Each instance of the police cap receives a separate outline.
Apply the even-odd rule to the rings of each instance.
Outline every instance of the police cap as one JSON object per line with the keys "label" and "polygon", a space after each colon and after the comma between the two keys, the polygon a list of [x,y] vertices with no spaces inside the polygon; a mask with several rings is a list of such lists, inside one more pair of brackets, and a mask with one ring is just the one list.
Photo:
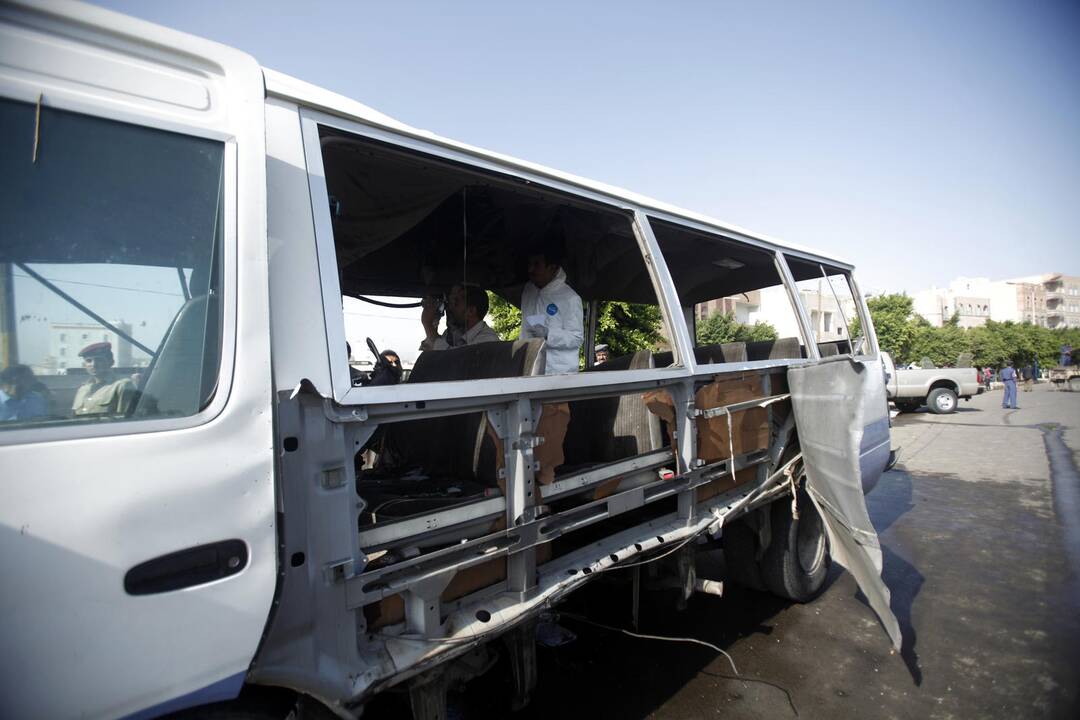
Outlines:
{"label": "police cap", "polygon": [[78,352],[79,357],[87,358],[102,355],[111,354],[112,350],[110,342],[99,342],[88,345]]}

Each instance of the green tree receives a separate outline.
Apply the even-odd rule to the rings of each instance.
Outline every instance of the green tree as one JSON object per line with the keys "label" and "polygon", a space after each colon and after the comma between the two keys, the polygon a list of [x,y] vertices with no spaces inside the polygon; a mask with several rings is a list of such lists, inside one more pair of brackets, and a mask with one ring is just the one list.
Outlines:
{"label": "green tree", "polygon": [[[638,304],[614,301],[605,301],[600,304],[597,322],[597,342],[609,345],[611,356],[629,354],[642,349],[653,349],[665,340],[660,331],[662,316],[660,310],[656,305]],[[489,315],[492,320],[492,327],[503,340],[514,340],[518,338],[521,324],[521,311],[511,303],[489,290]]]}
{"label": "green tree", "polygon": [[964,329],[955,324],[948,323],[941,327],[934,327],[925,321],[915,324],[913,336],[909,351],[912,357],[919,359],[929,357],[937,367],[955,366],[961,353],[971,351],[970,341]]}
{"label": "green tree", "polygon": [[[868,299],[867,303],[881,349],[889,352],[897,363],[906,363],[912,360],[911,346],[915,338],[916,330],[921,324],[929,324],[913,312],[913,299],[904,294],[891,294],[876,296]],[[858,337],[862,330],[856,320],[850,329],[850,337]]]}
{"label": "green tree", "polygon": [[1003,337],[991,327],[994,321],[989,321],[986,326],[972,328],[967,331],[971,350],[974,354],[974,362],[976,366],[998,368],[1004,365],[1005,361],[1011,357],[1010,351]]}
{"label": "green tree", "polygon": [[743,324],[736,320],[733,314],[727,313],[715,313],[698,323],[696,337],[698,346],[718,344],[729,342],[751,342],[777,339],[778,335],[776,328],[766,322],[758,321],[753,324]]}
{"label": "green tree", "polygon": [[662,316],[659,306],[647,304],[636,304],[617,301],[605,301],[600,303],[597,321],[597,344],[608,344],[611,357],[629,354],[641,350],[652,350],[666,340],[660,332]]}
{"label": "green tree", "polygon": [[492,327],[503,341],[517,340],[521,324],[521,310],[494,292],[488,291],[489,307],[489,315],[492,319]]}

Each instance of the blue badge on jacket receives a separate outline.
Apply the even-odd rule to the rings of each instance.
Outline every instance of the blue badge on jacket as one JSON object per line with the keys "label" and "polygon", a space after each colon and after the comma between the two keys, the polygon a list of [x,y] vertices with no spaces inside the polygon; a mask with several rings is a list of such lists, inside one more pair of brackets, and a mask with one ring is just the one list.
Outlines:
{"label": "blue badge on jacket", "polygon": [[549,316],[553,316],[557,314],[558,310],[557,306],[553,302],[547,306],[546,311]]}

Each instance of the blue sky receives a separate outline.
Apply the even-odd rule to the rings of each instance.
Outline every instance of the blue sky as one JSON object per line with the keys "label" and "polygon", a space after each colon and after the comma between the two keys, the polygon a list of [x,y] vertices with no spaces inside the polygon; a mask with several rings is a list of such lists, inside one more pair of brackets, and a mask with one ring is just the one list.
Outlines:
{"label": "blue sky", "polygon": [[183,2],[114,0],[99,4],[243,49],[264,65],[350,96],[413,126],[631,189],[760,232],[823,250],[854,262],[864,290],[914,291],[961,275],[1000,278],[1054,271],[1080,275],[1080,3],[988,0],[937,2],[555,2]]}

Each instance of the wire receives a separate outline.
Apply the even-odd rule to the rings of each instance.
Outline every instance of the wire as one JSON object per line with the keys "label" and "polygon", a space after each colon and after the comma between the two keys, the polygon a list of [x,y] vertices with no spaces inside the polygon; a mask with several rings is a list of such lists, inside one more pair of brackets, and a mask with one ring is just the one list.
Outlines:
{"label": "wire", "polygon": [[424,301],[420,301],[405,303],[394,303],[377,300],[366,296],[358,295],[354,296],[346,296],[349,297],[353,297],[364,302],[383,307],[399,309],[405,309],[421,307]]}
{"label": "wire", "polygon": [[[50,282],[101,288],[167,296],[172,297],[183,297],[181,294],[147,289],[126,287],[122,286],[71,280],[67,280],[52,278],[44,278]],[[13,277],[28,279],[35,279],[32,276],[18,273],[12,273]]]}
{"label": "wire", "polygon": [[572,613],[559,612],[559,616],[568,618],[614,632],[618,632],[635,638],[671,642],[698,644],[709,648],[723,655],[729,662],[735,674],[734,677],[720,673],[703,673],[727,679],[734,679],[744,682],[753,682],[763,684],[777,689],[783,692],[796,718],[800,716],[790,692],[784,687],[776,683],[766,680],[749,676],[742,676],[738,671],[731,655],[716,645],[696,638],[670,637],[638,633],[596,622],[582,616]]}
{"label": "wire", "polygon": [[796,717],[801,717],[791,695],[790,691],[780,684],[770,681],[750,676],[732,676],[721,673],[712,673],[705,671],[699,671],[703,674],[713,677],[742,681],[743,683],[750,682],[763,684],[777,689],[784,693],[791,709]]}
{"label": "wire", "polygon": [[619,632],[636,638],[663,641],[696,644],[707,647],[723,655],[730,663],[734,673],[741,678],[733,659],[725,650],[714,644],[696,638],[670,637],[638,633],[596,622],[582,616],[571,613],[559,613],[559,615],[580,621],[586,624],[593,625],[610,631]]}

